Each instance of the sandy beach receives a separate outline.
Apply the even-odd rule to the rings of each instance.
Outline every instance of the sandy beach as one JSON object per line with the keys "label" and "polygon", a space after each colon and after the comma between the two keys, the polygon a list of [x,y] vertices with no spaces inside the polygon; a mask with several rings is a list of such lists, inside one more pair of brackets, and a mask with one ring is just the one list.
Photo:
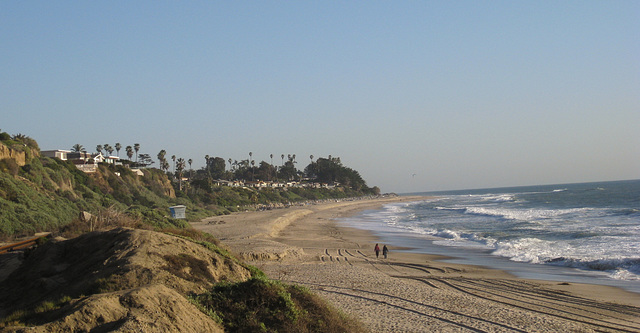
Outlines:
{"label": "sandy beach", "polygon": [[390,244],[390,255],[388,259],[376,258],[373,247],[379,241],[367,231],[337,225],[334,219],[352,215],[367,209],[375,209],[386,203],[421,200],[425,198],[404,196],[362,200],[332,202],[256,212],[245,212],[209,218],[192,224],[194,228],[210,233],[219,239],[238,256],[261,269],[272,278],[306,286],[329,300],[338,308],[359,319],[373,331],[386,332],[427,332],[434,331],[457,332],[596,332],[640,332],[640,295],[612,287],[521,279],[502,271],[476,266],[451,264],[438,261],[439,256],[398,252],[402,244]]}

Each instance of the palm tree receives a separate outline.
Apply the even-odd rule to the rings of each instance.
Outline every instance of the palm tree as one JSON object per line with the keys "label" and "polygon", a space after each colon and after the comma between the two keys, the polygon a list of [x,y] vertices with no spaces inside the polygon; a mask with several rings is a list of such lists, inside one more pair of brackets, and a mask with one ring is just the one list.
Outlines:
{"label": "palm tree", "polygon": [[174,165],[173,170],[175,174],[176,168],[176,156],[174,155],[173,154],[171,158],[173,161]]}
{"label": "palm tree", "polygon": [[75,152],[86,152],[86,150],[83,146],[79,144],[75,144],[74,146],[73,144],[72,151]]}
{"label": "palm tree", "polygon": [[[295,180],[296,167],[295,169],[295,163],[298,163],[295,160],[296,156],[295,154],[291,155],[292,154],[288,154],[288,162],[290,162],[293,170],[293,175],[290,175],[290,177],[294,177]],[[291,178],[290,179],[291,181]]]}
{"label": "palm tree", "polygon": [[185,161],[183,158],[178,158],[177,163],[177,170],[179,181],[179,189],[182,190],[182,181],[183,171],[186,166]]}
{"label": "palm tree", "polygon": [[157,157],[159,161],[161,161],[165,160],[166,151],[163,149],[158,153]]}
{"label": "palm tree", "polygon": [[192,164],[193,160],[191,158],[186,162],[188,162],[190,169],[190,178],[189,176],[190,180],[192,176]]}
{"label": "palm tree", "polygon": [[102,145],[97,145],[96,148],[97,153],[100,154],[101,154],[103,149]]}
{"label": "palm tree", "polygon": [[[27,147],[38,147],[37,142],[32,138],[26,135],[19,133],[15,135],[12,136],[13,140],[18,141],[24,146]],[[8,132],[3,134],[8,135]],[[0,133],[2,133],[1,130]]]}
{"label": "palm tree", "polygon": [[182,158],[177,158],[176,169],[177,167],[177,172],[179,173],[183,172],[186,167],[186,161]]}
{"label": "palm tree", "polygon": [[[250,157],[249,161],[250,165],[254,165],[254,163],[252,163],[252,152],[249,152],[249,157]],[[253,172],[253,168],[251,169],[252,175],[251,179],[252,181],[254,180],[253,177],[254,179]]]}
{"label": "palm tree", "polygon": [[210,185],[211,183],[211,177],[209,165],[210,156],[209,155],[205,155],[206,165],[205,163],[205,168],[207,171],[208,179]]}
{"label": "palm tree", "polygon": [[232,160],[233,162],[232,158],[229,158],[228,161],[230,165],[230,169],[229,169],[231,172],[232,168]]}
{"label": "palm tree", "polygon": [[169,166],[168,162],[167,162],[165,157],[166,155],[166,150],[162,149],[158,154],[157,156],[161,170],[162,170],[166,172],[168,170]]}
{"label": "palm tree", "polygon": [[136,156],[136,163],[138,160],[138,152],[140,148],[140,144],[139,143],[135,143],[134,146],[134,148]]}
{"label": "palm tree", "polygon": [[105,144],[103,147],[103,149],[109,154],[107,155],[111,155],[113,151],[113,149],[109,144]]}
{"label": "palm tree", "polygon": [[115,146],[115,150],[117,151],[117,155],[119,158],[119,151],[121,150],[122,146],[120,143],[116,143]]}
{"label": "palm tree", "polygon": [[129,161],[131,161],[131,157],[132,159],[134,152],[133,154],[133,150],[132,146],[128,146],[125,148]]}
{"label": "palm tree", "polygon": [[13,140],[20,141],[22,142],[23,141],[27,138],[29,138],[25,135],[20,133],[13,135]]}
{"label": "palm tree", "polygon": [[[270,154],[271,163],[271,167],[273,170],[273,154]],[[271,171],[269,174],[269,180],[271,180]]]}

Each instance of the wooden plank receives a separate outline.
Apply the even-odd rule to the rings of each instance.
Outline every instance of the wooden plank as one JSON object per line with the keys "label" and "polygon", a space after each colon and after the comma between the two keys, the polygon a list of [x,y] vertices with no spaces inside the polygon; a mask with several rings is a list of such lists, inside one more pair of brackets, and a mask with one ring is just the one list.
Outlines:
{"label": "wooden plank", "polygon": [[50,235],[50,233],[46,233],[37,237],[32,238],[18,242],[7,245],[0,247],[0,254],[11,251],[26,248],[35,245],[38,239]]}

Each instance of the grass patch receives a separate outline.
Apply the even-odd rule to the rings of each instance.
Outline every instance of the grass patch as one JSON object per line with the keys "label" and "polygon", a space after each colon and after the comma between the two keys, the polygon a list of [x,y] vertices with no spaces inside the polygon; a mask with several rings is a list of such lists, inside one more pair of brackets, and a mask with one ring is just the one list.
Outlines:
{"label": "grass patch", "polygon": [[14,311],[4,318],[0,319],[0,328],[11,326],[26,326],[42,322],[48,317],[47,315],[57,310],[70,303],[72,299],[70,296],[61,296],[60,298],[53,300],[45,300],[32,309],[22,309]]}

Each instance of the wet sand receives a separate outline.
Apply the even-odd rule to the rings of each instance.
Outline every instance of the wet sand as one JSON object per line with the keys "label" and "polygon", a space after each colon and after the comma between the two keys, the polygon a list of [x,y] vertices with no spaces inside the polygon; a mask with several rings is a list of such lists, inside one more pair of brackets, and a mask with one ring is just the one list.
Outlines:
{"label": "wet sand", "polygon": [[376,258],[372,248],[379,240],[368,231],[341,226],[334,222],[336,218],[350,216],[367,209],[375,209],[386,203],[394,202],[417,201],[423,197],[402,197],[335,202],[256,212],[246,212],[208,218],[192,225],[217,237],[235,253],[273,278],[306,286],[332,302],[335,306],[365,323],[372,331],[389,332],[420,332],[437,331],[460,332],[550,332],[575,331],[640,332],[640,295],[614,287],[521,279],[502,271],[478,266],[453,264],[437,261],[443,257],[434,255],[396,252],[402,244],[392,244],[389,259]]}

